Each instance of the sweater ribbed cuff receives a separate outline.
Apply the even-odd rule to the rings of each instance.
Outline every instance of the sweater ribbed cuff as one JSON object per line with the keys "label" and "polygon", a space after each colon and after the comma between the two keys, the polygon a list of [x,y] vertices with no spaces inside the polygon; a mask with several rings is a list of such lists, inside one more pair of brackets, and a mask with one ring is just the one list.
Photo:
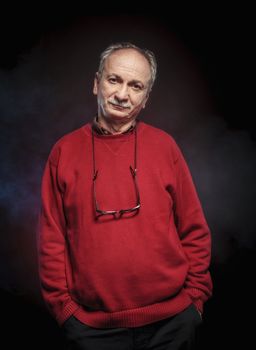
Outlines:
{"label": "sweater ribbed cuff", "polygon": [[56,319],[59,325],[61,326],[69,317],[73,315],[76,310],[79,309],[79,305],[77,304],[72,300],[68,301],[63,309],[61,314],[57,315]]}
{"label": "sweater ribbed cuff", "polygon": [[193,303],[197,309],[202,315],[203,312],[203,305],[204,303],[202,299],[202,291],[196,288],[186,288],[186,291],[190,297]]}
{"label": "sweater ribbed cuff", "polygon": [[203,302],[199,299],[195,300],[193,302],[198,311],[202,314],[203,312]]}

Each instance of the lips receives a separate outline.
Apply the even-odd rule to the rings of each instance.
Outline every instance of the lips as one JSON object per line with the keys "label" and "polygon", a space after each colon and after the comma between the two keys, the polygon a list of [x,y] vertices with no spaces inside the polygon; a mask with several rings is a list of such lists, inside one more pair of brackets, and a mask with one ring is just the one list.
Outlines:
{"label": "lips", "polygon": [[128,106],[124,106],[110,102],[108,103],[114,108],[118,110],[123,110],[130,109],[130,107]]}

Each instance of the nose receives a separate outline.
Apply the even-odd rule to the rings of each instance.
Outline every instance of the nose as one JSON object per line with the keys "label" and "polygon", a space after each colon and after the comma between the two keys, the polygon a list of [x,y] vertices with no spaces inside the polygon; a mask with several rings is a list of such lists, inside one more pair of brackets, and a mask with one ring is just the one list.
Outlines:
{"label": "nose", "polygon": [[115,94],[116,99],[120,101],[128,100],[128,87],[124,84],[123,84],[119,86]]}

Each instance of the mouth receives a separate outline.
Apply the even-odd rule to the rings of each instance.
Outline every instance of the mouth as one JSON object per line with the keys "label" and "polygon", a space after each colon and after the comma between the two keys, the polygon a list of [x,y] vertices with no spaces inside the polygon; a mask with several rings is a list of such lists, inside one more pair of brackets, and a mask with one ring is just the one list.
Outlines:
{"label": "mouth", "polygon": [[125,106],[111,102],[108,103],[114,108],[114,109],[122,111],[123,110],[129,110],[130,108],[130,106]]}

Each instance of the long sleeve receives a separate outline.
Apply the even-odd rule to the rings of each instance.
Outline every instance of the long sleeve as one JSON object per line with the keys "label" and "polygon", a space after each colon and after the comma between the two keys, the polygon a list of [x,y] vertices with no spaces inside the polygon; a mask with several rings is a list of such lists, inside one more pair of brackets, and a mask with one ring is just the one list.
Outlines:
{"label": "long sleeve", "polygon": [[183,249],[189,264],[189,268],[187,278],[185,282],[185,289],[198,309],[202,312],[203,310],[203,303],[212,295],[212,281],[208,270],[211,256],[211,234],[204,215],[191,175],[185,160],[180,150],[175,164],[177,177],[176,176],[177,185],[175,193],[176,200],[175,203],[175,212],[178,231]]}
{"label": "long sleeve", "polygon": [[41,211],[39,223],[39,235],[38,239],[39,261],[39,272],[41,284],[42,295],[50,311],[56,319],[58,323],[62,323],[79,307],[71,298],[68,292],[65,270],[65,251],[66,247],[65,240],[65,218],[63,208],[62,195],[58,180],[57,164],[54,164],[52,159],[55,152],[52,152],[47,162],[42,179],[41,198]]}

